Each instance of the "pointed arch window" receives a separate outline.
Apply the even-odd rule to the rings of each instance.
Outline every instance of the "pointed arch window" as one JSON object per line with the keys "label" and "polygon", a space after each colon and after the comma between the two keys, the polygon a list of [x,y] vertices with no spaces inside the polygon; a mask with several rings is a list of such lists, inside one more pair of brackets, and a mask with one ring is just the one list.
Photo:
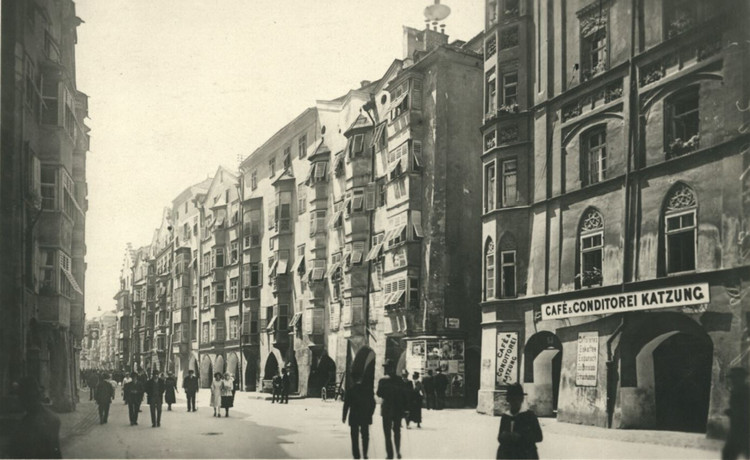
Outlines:
{"label": "pointed arch window", "polygon": [[677,184],[670,192],[666,200],[664,214],[664,239],[665,257],[667,274],[681,273],[695,270],[696,266],[697,226],[697,201],[693,190],[685,184]]}
{"label": "pointed arch window", "polygon": [[595,286],[601,286],[603,279],[603,239],[604,231],[603,218],[600,212],[595,209],[590,209],[585,212],[579,228],[579,263],[580,270],[578,276],[580,286],[585,288]]}
{"label": "pointed arch window", "polygon": [[485,300],[494,299],[495,297],[495,246],[493,241],[489,239],[486,245],[485,252]]}

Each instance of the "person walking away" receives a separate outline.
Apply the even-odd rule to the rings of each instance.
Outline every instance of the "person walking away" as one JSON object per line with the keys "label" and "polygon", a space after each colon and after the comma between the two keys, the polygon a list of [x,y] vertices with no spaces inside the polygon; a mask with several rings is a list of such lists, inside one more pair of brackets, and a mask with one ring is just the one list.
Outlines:
{"label": "person walking away", "polygon": [[[138,376],[138,380],[140,383],[143,393],[145,394],[146,385],[147,385],[149,379],[145,371],[146,370],[141,369],[140,373]],[[141,396],[141,401],[142,403],[143,399]],[[140,406],[139,408],[139,412],[141,412]]]}
{"label": "person walking away", "polygon": [[105,424],[108,420],[108,416],[111,402],[114,400],[115,392],[112,386],[106,378],[101,379],[95,390],[95,400],[97,404],[100,424]]}
{"label": "person walking away", "polygon": [[144,389],[141,383],[139,382],[137,373],[133,372],[131,375],[130,381],[124,385],[123,390],[128,407],[129,418],[131,426],[138,424],[138,414],[140,411],[140,407],[143,397]]}
{"label": "person walking away", "polygon": [[281,395],[282,381],[282,377],[277,373],[272,380],[272,403],[279,402],[280,404]]}
{"label": "person walking away", "polygon": [[[400,425],[406,406],[402,380],[396,376],[395,366],[390,359],[386,359],[383,365],[385,369],[386,377],[381,378],[378,383],[377,396],[382,398],[381,409],[382,422],[385,439],[387,458],[392,460],[394,452],[394,444],[397,457],[401,459],[400,448]],[[391,432],[393,436],[393,444],[392,442]]]}
{"label": "person walking away", "polygon": [[213,417],[220,417],[221,399],[221,390],[223,383],[221,379],[222,375],[218,372],[214,374],[214,379],[211,384],[210,391],[211,389],[211,397],[210,404],[214,411]]}
{"label": "person walking away", "polygon": [[409,415],[407,422],[407,428],[409,421],[416,423],[418,428],[421,428],[422,418],[423,385],[422,381],[419,381],[420,375],[417,371],[412,374],[413,388],[410,400]]}
{"label": "person walking away", "polygon": [[168,411],[171,411],[171,405],[176,403],[176,398],[175,394],[178,390],[177,389],[177,380],[172,372],[169,372],[167,377],[165,380],[165,401],[168,406]]}
{"label": "person walking away", "polygon": [[19,382],[18,391],[19,401],[25,411],[25,416],[15,423],[15,428],[11,434],[12,441],[9,447],[9,458],[31,458],[35,459],[52,458],[62,458],[59,435],[61,425],[59,418],[42,405],[42,393],[37,383],[33,378],[28,377]]}
{"label": "person walking away", "polygon": [[437,374],[434,378],[434,382],[436,398],[436,409],[441,410],[445,408],[445,395],[449,382],[447,377],[442,373],[442,369],[438,368],[437,370]]}
{"label": "person walking away", "polygon": [[165,382],[162,377],[157,371],[154,371],[151,379],[147,382],[145,390],[147,397],[147,403],[149,404],[152,424],[152,427],[160,427],[160,424],[165,387]]}
{"label": "person walking away", "polygon": [[435,388],[434,381],[433,372],[430,368],[428,371],[427,369],[427,375],[423,379],[422,384],[425,397],[426,409],[430,410],[436,408],[435,401]]}
{"label": "person walking away", "polygon": [[129,382],[130,383],[132,380],[132,378],[130,374],[128,374],[124,376],[123,381],[122,392],[122,396],[124,404],[128,405],[127,398],[125,388]]}
{"label": "person walking away", "polygon": [[372,389],[363,384],[361,380],[361,374],[356,371],[352,373],[353,386],[345,393],[343,409],[342,422],[346,423],[348,412],[353,459],[360,459],[359,439],[361,434],[362,444],[361,456],[367,460],[367,456],[369,441],[369,427],[372,423],[372,418],[376,405]]}
{"label": "person walking away", "polygon": [[281,403],[288,404],[288,400],[290,389],[290,377],[287,368],[282,368],[281,387]]}
{"label": "person walking away", "polygon": [[196,397],[196,394],[199,390],[199,383],[198,379],[194,374],[194,370],[189,370],[187,375],[183,380],[182,388],[185,392],[187,400],[187,408],[188,412],[192,411],[196,411],[195,401]]}
{"label": "person walking away", "polygon": [[90,401],[94,400],[94,393],[97,386],[99,382],[99,379],[97,373],[92,371],[93,372],[90,372],[87,378],[87,386],[89,387],[90,393]]}
{"label": "person walking away", "polygon": [[405,405],[404,419],[406,423],[406,428],[410,430],[410,419],[411,399],[414,388],[413,383],[409,379],[409,374],[407,369],[403,369],[401,373],[401,377],[403,384],[404,397]]}
{"label": "person walking away", "polygon": [[224,376],[221,387],[221,408],[225,408],[225,417],[228,417],[229,408],[233,407],[233,403],[234,383],[231,377],[230,373],[226,372]]}
{"label": "person walking away", "polygon": [[536,444],[542,441],[543,437],[537,416],[530,410],[521,411],[524,398],[523,387],[516,382],[507,389],[506,398],[510,411],[501,415],[498,439],[499,444],[496,459],[539,459]]}
{"label": "person walking away", "polygon": [[750,390],[746,380],[748,373],[746,369],[740,367],[736,367],[731,369],[729,373],[730,392],[729,408],[725,411],[729,418],[729,432],[724,446],[722,450],[722,460],[736,460],[741,454],[746,458],[750,458]]}

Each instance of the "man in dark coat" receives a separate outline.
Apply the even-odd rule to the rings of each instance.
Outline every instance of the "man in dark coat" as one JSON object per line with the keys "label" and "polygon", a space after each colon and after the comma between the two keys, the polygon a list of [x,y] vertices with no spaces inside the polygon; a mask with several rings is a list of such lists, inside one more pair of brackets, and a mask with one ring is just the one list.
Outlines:
{"label": "man in dark coat", "polygon": [[437,370],[437,374],[434,378],[435,392],[437,401],[437,405],[436,409],[440,410],[444,409],[445,405],[445,395],[447,388],[449,384],[448,378],[442,373],[442,369],[438,368]]}
{"label": "man in dark coat", "polygon": [[291,384],[290,379],[287,368],[282,368],[281,389],[281,403],[288,404],[288,400],[290,389]]}
{"label": "man in dark coat", "polygon": [[158,371],[154,371],[152,378],[147,383],[145,389],[147,396],[147,401],[150,407],[152,427],[160,427],[160,421],[161,417],[163,400],[165,389],[165,382],[159,375]]}
{"label": "man in dark coat", "polygon": [[144,390],[143,386],[139,380],[137,373],[133,372],[131,375],[131,381],[125,384],[123,390],[125,399],[128,405],[130,425],[137,425],[138,415],[143,397]]}
{"label": "man in dark coat", "polygon": [[532,410],[520,411],[525,396],[521,384],[515,383],[508,388],[506,395],[509,411],[502,414],[498,436],[499,445],[496,456],[497,459],[539,459],[536,444],[544,439],[537,417]]}
{"label": "man in dark coat", "polygon": [[60,419],[42,405],[42,393],[36,381],[31,378],[26,378],[20,384],[18,388],[19,401],[25,410],[25,416],[15,424],[15,431],[12,435],[9,454],[9,458],[62,458],[59,436],[60,428]]}
{"label": "man in dark coat", "polygon": [[423,386],[423,390],[425,394],[426,405],[426,409],[430,410],[436,408],[435,401],[435,386],[433,374],[433,370],[429,369],[426,376],[422,379]]}
{"label": "man in dark coat", "polygon": [[729,378],[731,387],[729,407],[726,411],[730,421],[729,432],[722,453],[722,460],[736,460],[741,454],[746,458],[750,458],[750,389],[746,381],[748,372],[743,368],[738,367],[730,369]]}
{"label": "man in dark coat", "polygon": [[111,403],[114,399],[115,392],[113,387],[106,378],[109,376],[104,376],[100,380],[95,389],[95,400],[98,406],[98,411],[101,425],[107,423],[110,406]]}
{"label": "man in dark coat", "polygon": [[353,372],[352,377],[354,383],[345,394],[343,410],[342,422],[346,422],[348,412],[353,458],[360,459],[359,438],[361,432],[362,444],[362,453],[365,459],[367,456],[369,441],[369,427],[372,423],[372,416],[374,412],[376,404],[371,387],[364,385],[361,381],[361,374]]}
{"label": "man in dark coat", "polygon": [[279,402],[281,401],[282,377],[277,373],[272,379],[272,403]]}
{"label": "man in dark coat", "polygon": [[95,399],[94,398],[94,393],[97,386],[99,382],[99,378],[96,372],[94,371],[90,371],[86,381],[90,391],[90,401]]}
{"label": "man in dark coat", "polygon": [[169,372],[167,377],[165,381],[165,401],[168,406],[168,411],[171,411],[171,405],[176,403],[177,380],[173,373]]}
{"label": "man in dark coat", "polygon": [[183,380],[182,386],[185,392],[187,400],[188,412],[192,411],[196,411],[195,401],[196,399],[196,394],[199,390],[199,380],[194,374],[194,370],[189,370],[187,376]]}
{"label": "man in dark coat", "polygon": [[[403,382],[396,374],[395,365],[387,358],[384,364],[386,376],[378,381],[377,396],[382,398],[381,409],[381,413],[386,446],[387,459],[392,459],[394,452],[393,446],[394,443],[397,457],[401,459],[400,448],[400,424],[404,414],[406,406],[406,395]],[[393,445],[391,440],[391,431],[393,435]]]}

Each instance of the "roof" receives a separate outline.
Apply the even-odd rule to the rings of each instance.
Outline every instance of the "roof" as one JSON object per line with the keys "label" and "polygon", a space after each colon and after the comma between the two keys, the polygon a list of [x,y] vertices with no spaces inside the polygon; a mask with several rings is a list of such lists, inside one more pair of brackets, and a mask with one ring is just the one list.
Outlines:
{"label": "roof", "polygon": [[353,123],[349,127],[344,133],[345,137],[351,131],[360,129],[365,128],[372,128],[373,124],[369,117],[364,115],[365,114],[360,113]]}
{"label": "roof", "polygon": [[240,169],[248,166],[252,157],[260,152],[264,151],[267,147],[287,135],[287,131],[300,120],[313,113],[317,114],[317,108],[313,107],[309,107],[292,120],[286,124],[270,137],[260,146],[257,148],[241,162]]}

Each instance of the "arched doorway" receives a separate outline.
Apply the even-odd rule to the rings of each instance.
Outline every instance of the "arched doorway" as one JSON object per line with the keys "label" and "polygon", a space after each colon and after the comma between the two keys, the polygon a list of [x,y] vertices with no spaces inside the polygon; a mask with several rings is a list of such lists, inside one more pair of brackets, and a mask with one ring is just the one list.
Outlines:
{"label": "arched doorway", "polygon": [[218,355],[215,360],[214,367],[214,372],[217,372],[222,374],[222,376],[225,372],[225,362],[223,356],[219,355]]}
{"label": "arched doorway", "polygon": [[275,375],[279,374],[279,363],[274,353],[270,353],[267,358],[265,363],[263,379],[266,380],[272,380]]}
{"label": "arched doorway", "polygon": [[210,387],[213,376],[213,371],[212,364],[210,359],[207,355],[203,355],[201,359],[200,370],[200,383],[202,388],[206,388]]}
{"label": "arched doorway", "polygon": [[257,391],[258,365],[258,357],[256,353],[245,350],[245,357],[246,361],[245,365],[244,384],[247,391]]}
{"label": "arched doorway", "polygon": [[541,331],[531,336],[524,349],[524,383],[528,396],[528,405],[540,416],[555,416],[558,402],[562,359],[562,346],[556,335],[547,331]]}
{"label": "arched doorway", "polygon": [[235,389],[239,389],[239,382],[240,374],[239,363],[239,359],[236,353],[231,353],[227,355],[226,368],[226,372],[230,373],[234,381]]}
{"label": "arched doorway", "polygon": [[322,388],[337,383],[336,378],[336,364],[324,350],[310,375],[308,381],[308,392],[310,396],[320,396]]}
{"label": "arched doorway", "polygon": [[294,354],[293,349],[285,365],[289,376],[290,386],[290,393],[297,393],[299,390],[299,376],[297,362],[296,357]]}

